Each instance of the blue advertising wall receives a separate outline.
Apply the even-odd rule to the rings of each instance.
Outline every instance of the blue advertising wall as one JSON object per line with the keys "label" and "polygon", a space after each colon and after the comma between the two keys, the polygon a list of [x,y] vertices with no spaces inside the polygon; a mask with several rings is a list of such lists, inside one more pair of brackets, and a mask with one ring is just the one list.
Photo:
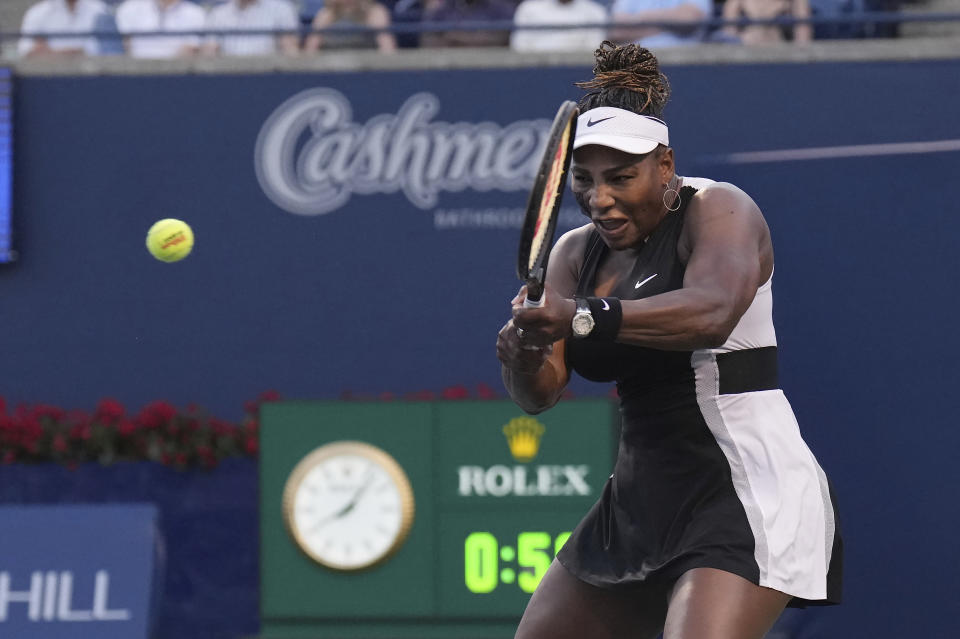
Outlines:
{"label": "blue advertising wall", "polygon": [[71,639],[81,634],[106,639],[148,639],[153,635],[156,613],[154,605],[163,573],[162,543],[158,535],[157,508],[151,504],[101,505],[71,505],[0,506],[0,527],[4,532],[4,542],[0,554],[0,628],[5,636],[35,639]]}
{"label": "blue advertising wall", "polygon": [[[0,393],[9,400],[87,407],[108,395],[135,406],[160,398],[183,404],[196,401],[217,415],[236,418],[244,401],[269,388],[288,398],[325,398],[484,384],[500,388],[493,343],[518,285],[513,272],[517,230],[538,137],[560,101],[580,95],[571,83],[589,77],[589,68],[150,77],[17,77],[15,89],[14,245],[21,259],[0,269],[0,344],[5,372]],[[811,446],[836,485],[847,546],[846,605],[808,613],[794,637],[954,637],[953,586],[960,555],[953,540],[960,513],[952,488],[960,483],[959,435],[948,407],[956,381],[951,358],[957,349],[956,242],[960,229],[950,186],[960,167],[960,126],[952,98],[960,93],[960,64],[952,61],[668,67],[675,94],[667,113],[680,173],[729,180],[749,191],[767,215],[776,249],[775,304],[783,382]],[[180,217],[192,224],[198,241],[193,254],[180,264],[161,264],[144,251],[145,230],[161,217]],[[606,394],[609,388],[576,382],[577,394]],[[569,197],[564,226],[579,223]]]}

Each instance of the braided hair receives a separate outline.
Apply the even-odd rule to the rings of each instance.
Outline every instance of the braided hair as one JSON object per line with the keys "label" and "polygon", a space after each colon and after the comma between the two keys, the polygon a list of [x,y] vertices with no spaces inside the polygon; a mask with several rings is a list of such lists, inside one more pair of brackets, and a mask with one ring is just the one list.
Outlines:
{"label": "braided hair", "polygon": [[581,113],[601,106],[615,107],[662,119],[663,110],[670,96],[670,87],[667,77],[660,71],[657,59],[648,49],[633,44],[617,45],[605,40],[595,51],[595,63],[592,80],[575,83],[579,87],[590,91],[578,101]]}

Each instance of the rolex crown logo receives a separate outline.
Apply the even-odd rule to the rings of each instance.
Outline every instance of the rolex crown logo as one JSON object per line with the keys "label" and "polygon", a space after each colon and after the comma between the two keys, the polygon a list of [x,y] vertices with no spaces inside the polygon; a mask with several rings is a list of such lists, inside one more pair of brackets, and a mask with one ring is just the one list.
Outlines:
{"label": "rolex crown logo", "polygon": [[511,454],[518,462],[525,463],[531,461],[538,453],[541,438],[545,431],[545,427],[535,419],[530,417],[518,417],[509,421],[503,428]]}

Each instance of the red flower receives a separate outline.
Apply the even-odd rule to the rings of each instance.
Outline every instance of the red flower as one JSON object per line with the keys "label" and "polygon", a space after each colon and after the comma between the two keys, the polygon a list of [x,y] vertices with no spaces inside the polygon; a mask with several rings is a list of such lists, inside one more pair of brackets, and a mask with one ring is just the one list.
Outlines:
{"label": "red flower", "polygon": [[173,405],[165,401],[156,401],[148,404],[144,410],[155,416],[164,422],[171,420],[176,416],[177,410]]}
{"label": "red flower", "polygon": [[226,435],[231,435],[236,429],[236,427],[229,423],[215,418],[210,418],[210,426],[214,434],[223,436]]}
{"label": "red flower", "polygon": [[488,385],[484,383],[477,384],[477,396],[482,399],[495,399],[499,396],[496,391]]}
{"label": "red flower", "polygon": [[86,424],[76,424],[70,429],[69,434],[70,438],[76,440],[81,440],[85,441],[90,439],[92,432],[91,427]]}
{"label": "red flower", "polygon": [[60,419],[64,416],[65,412],[64,410],[53,406],[39,404],[34,406],[32,412],[35,418],[39,420],[46,418],[55,421]]}
{"label": "red flower", "polygon": [[460,400],[469,398],[469,392],[467,388],[462,385],[445,388],[441,396],[445,399],[450,400]]}
{"label": "red flower", "polygon": [[147,430],[154,430],[160,427],[162,421],[158,415],[150,412],[143,412],[143,410],[137,418],[137,424],[141,427]]}
{"label": "red flower", "polygon": [[[115,399],[106,398],[99,401],[92,414],[79,410],[66,411],[58,407],[42,404],[20,404],[9,414],[7,402],[0,397],[0,463],[34,463],[56,461],[71,469],[88,462],[112,463],[118,461],[154,461],[184,469],[192,467],[214,468],[224,458],[238,456],[256,456],[259,451],[257,413],[250,414],[239,424],[209,416],[197,404],[190,404],[184,412],[165,401],[150,402],[134,415],[128,415],[123,405]],[[256,404],[275,400],[279,395],[272,391],[260,394]]]}
{"label": "red flower", "polygon": [[111,398],[104,398],[99,403],[95,411],[96,418],[110,424],[114,423],[123,417],[125,413],[125,407],[116,400]]}
{"label": "red flower", "polygon": [[271,402],[275,402],[280,400],[281,396],[279,392],[275,390],[268,390],[261,393],[259,397],[260,403]]}
{"label": "red flower", "polygon": [[176,416],[176,408],[169,403],[164,401],[155,401],[145,406],[138,415],[137,420],[145,429],[152,430],[158,429]]}
{"label": "red flower", "polygon": [[122,419],[117,427],[117,433],[123,438],[129,437],[135,433],[138,428],[135,422],[130,419]]}
{"label": "red flower", "polygon": [[61,435],[56,435],[53,440],[52,445],[53,450],[59,453],[63,453],[68,449],[68,445],[66,439]]}

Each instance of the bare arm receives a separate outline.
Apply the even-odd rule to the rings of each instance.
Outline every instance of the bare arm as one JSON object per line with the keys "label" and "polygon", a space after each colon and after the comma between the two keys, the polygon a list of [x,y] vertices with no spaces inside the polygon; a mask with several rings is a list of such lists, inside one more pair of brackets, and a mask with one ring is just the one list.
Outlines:
{"label": "bare arm", "polygon": [[[332,15],[327,8],[321,8],[317,13],[312,23],[312,29],[316,30],[328,27],[332,22]],[[311,33],[306,39],[303,48],[305,52],[314,52],[320,49],[322,45],[323,36],[318,33]]]}
{"label": "bare arm", "polygon": [[625,343],[667,350],[692,350],[719,346],[724,343],[754,298],[758,289],[770,272],[772,261],[768,229],[759,209],[747,195],[732,185],[716,184],[698,193],[688,210],[679,248],[681,257],[688,257],[682,288],[645,299],[623,301],[623,321],[617,341]]}
{"label": "bare arm", "polygon": [[[693,4],[688,3],[668,9],[657,9],[630,13],[614,12],[612,19],[612,26],[610,30],[610,37],[617,42],[631,42],[664,31],[664,27],[654,26],[631,25],[630,23],[643,22],[701,22],[707,17],[699,7]],[[693,30],[688,27],[683,27],[683,30]]]}
{"label": "bare arm", "polygon": [[[369,15],[367,25],[372,28],[382,29],[389,28],[391,24],[390,14],[384,6],[380,4],[374,4]],[[381,31],[376,34],[377,47],[380,52],[393,52],[397,48],[395,36],[389,31]]]}
{"label": "bare arm", "polygon": [[201,55],[211,57],[219,55],[221,50],[219,40],[215,38],[208,38],[202,45],[200,51]]}
{"label": "bare arm", "polygon": [[[732,185],[716,184],[696,194],[687,212],[684,229],[678,244],[679,259],[686,261],[683,288],[638,300],[622,300],[622,322],[617,342],[665,350],[694,350],[722,345],[752,301],[758,288],[772,272],[772,252],[768,229],[760,211],[747,195]],[[532,338],[541,341],[570,335],[570,321],[575,310],[574,302],[551,290],[546,303],[558,311],[552,315],[543,309],[521,309],[515,312],[514,323],[533,333]]]}
{"label": "bare arm", "polygon": [[[497,346],[498,357],[502,363],[502,377],[504,385],[513,400],[528,413],[538,413],[555,405],[569,381],[570,373],[565,361],[565,340],[561,337],[555,340],[547,336],[537,342],[541,348],[534,350],[524,347],[534,345],[519,338],[514,320],[512,318],[499,332]],[[566,315],[566,298],[572,297],[575,291],[581,261],[590,227],[586,226],[566,233],[557,242],[551,253],[546,280],[550,297],[540,311],[551,316]],[[520,292],[511,302],[514,317],[522,306],[526,291],[522,288]]]}
{"label": "bare arm", "polygon": [[298,36],[294,34],[282,34],[277,37],[278,48],[281,53],[288,56],[298,56],[300,51],[299,45]]}
{"label": "bare arm", "polygon": [[[794,42],[799,43],[810,42],[813,38],[813,27],[809,22],[804,24],[798,24],[794,25],[793,30]],[[792,4],[793,14],[794,18],[809,18],[811,15],[811,10],[809,0],[793,0]]]}
{"label": "bare arm", "polygon": [[41,36],[34,39],[34,46],[24,56],[29,57],[58,56],[61,57],[75,57],[85,55],[86,51],[82,48],[74,48],[54,49],[50,47],[47,40]]}
{"label": "bare arm", "polygon": [[200,45],[186,44],[180,47],[177,53],[177,57],[192,57],[199,54],[201,50]]}
{"label": "bare arm", "polygon": [[[738,19],[742,10],[742,0],[725,0],[722,10],[722,16],[724,20],[732,21]],[[727,25],[722,28],[724,32],[733,36],[739,36],[739,28],[735,25]]]}

